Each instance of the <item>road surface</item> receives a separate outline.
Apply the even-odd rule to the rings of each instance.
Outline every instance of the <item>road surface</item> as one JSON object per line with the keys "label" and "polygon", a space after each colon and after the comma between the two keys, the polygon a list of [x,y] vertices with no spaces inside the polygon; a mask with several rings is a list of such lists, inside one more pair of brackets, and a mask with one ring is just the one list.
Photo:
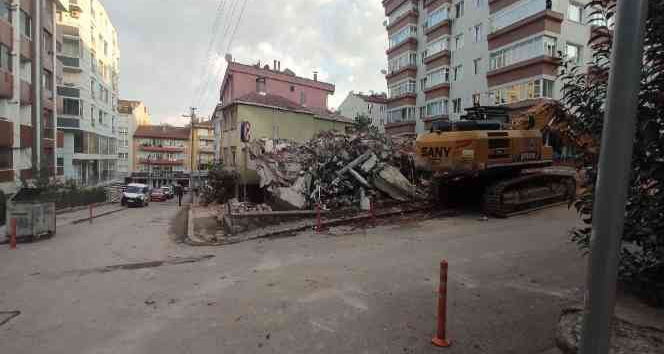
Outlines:
{"label": "road surface", "polygon": [[475,215],[414,222],[398,222],[365,231],[339,227],[333,235],[302,234],[294,237],[244,243],[220,248],[187,246],[177,242],[173,224],[179,209],[175,203],[153,203],[146,209],[130,209],[95,220],[93,226],[86,223],[60,227],[56,238],[33,244],[20,244],[18,250],[0,249],[0,311],[22,311],[19,315],[0,327],[0,353],[110,353],[441,353],[429,343],[435,329],[436,292],[439,260],[446,257],[450,263],[449,321],[448,332],[453,344],[445,353],[548,353],[554,346],[554,330],[561,307],[580,299],[586,263],[565,233],[576,222],[574,212],[563,207],[503,220],[480,221]]}

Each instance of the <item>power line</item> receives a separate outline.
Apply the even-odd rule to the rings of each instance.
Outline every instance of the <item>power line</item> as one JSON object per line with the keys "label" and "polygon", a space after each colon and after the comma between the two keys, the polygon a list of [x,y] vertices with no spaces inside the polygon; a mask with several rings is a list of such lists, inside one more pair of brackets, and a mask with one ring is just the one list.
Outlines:
{"label": "power line", "polygon": [[[200,71],[200,75],[197,75],[198,79],[197,84],[203,80],[205,76],[205,73],[209,64],[209,61],[213,47],[217,41],[218,33],[219,28],[222,16],[224,13],[223,9],[227,2],[227,0],[219,0],[219,1],[213,22],[208,35],[209,39],[208,45],[203,58],[203,64]],[[192,99],[196,98],[202,89],[200,85],[197,85],[195,92]]]}
{"label": "power line", "polygon": [[[236,32],[242,19],[248,0],[244,0],[241,10],[234,27],[232,32],[228,43],[226,47],[225,54],[229,51],[235,37]],[[218,84],[218,76],[220,75],[221,67],[220,67],[213,77],[214,81],[212,82]],[[206,91],[203,95],[203,100],[206,100],[212,90],[210,90],[206,85]]]}
{"label": "power line", "polygon": [[[233,20],[234,15],[236,10],[236,6],[240,0],[235,1],[231,0],[230,7],[229,11],[227,11],[228,16],[225,25],[222,37],[222,46],[225,41],[232,26]],[[207,72],[208,64],[206,63],[205,69],[203,73],[205,76],[204,80],[204,84],[200,86],[200,89],[197,93],[196,97],[196,101],[197,106],[200,106],[201,101],[206,93],[209,89],[211,78]]]}

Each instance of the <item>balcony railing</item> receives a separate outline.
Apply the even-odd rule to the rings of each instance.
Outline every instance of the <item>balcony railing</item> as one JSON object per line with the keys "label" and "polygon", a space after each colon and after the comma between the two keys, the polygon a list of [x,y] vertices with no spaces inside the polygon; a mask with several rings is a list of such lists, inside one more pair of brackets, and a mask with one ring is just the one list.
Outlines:
{"label": "balcony railing", "polygon": [[511,6],[502,10],[493,16],[491,20],[491,31],[492,33],[509,26],[528,17],[545,10],[556,10],[558,7],[558,0],[551,0],[551,7],[547,9],[547,0],[528,0],[513,7]]}

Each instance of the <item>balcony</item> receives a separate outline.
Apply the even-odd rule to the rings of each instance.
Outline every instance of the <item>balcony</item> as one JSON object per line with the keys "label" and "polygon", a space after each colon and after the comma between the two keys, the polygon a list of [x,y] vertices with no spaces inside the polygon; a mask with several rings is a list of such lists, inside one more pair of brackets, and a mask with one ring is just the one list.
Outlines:
{"label": "balcony", "polygon": [[75,73],[82,72],[82,69],[80,65],[80,58],[76,57],[72,57],[64,55],[59,55],[58,57],[62,63],[63,65],[63,70],[69,72],[73,72]]}
{"label": "balcony", "polygon": [[417,45],[418,41],[417,41],[416,37],[412,36],[401,42],[389,48],[386,52],[387,55],[391,57],[395,55],[398,55],[408,51],[417,51]]}
{"label": "balcony", "polygon": [[[447,59],[445,64],[442,65],[449,65],[449,61],[451,53],[448,49],[445,49],[427,56],[424,60],[424,63],[428,66],[433,62],[440,59],[445,58]],[[434,67],[436,66],[431,66]]]}
{"label": "balcony", "polygon": [[492,87],[526,78],[546,75],[554,77],[557,76],[559,64],[559,59],[545,55],[526,60],[490,71],[487,74],[488,87]]}
{"label": "balcony", "polygon": [[64,35],[70,36],[73,37],[79,37],[79,29],[78,27],[63,25],[58,25],[58,32],[60,32]]}
{"label": "balcony", "polygon": [[71,11],[82,12],[82,9],[78,3],[78,0],[69,0],[69,10]]}
{"label": "balcony", "polygon": [[487,36],[489,50],[493,50],[510,44],[525,38],[530,37],[538,33],[548,32],[553,33],[560,33],[564,14],[548,10],[544,10],[528,17],[492,33]]}
{"label": "balcony", "polygon": [[425,94],[426,100],[429,100],[437,98],[445,97],[449,97],[450,88],[450,84],[447,82],[442,83],[425,88],[424,92]]}
{"label": "balcony", "polygon": [[15,178],[14,170],[0,170],[0,182],[14,182],[14,176]]}
{"label": "balcony", "polygon": [[395,10],[399,10],[402,6],[408,3],[411,3],[411,8],[416,8],[417,4],[417,0],[382,0],[382,4],[385,10],[385,16],[389,17],[393,20],[399,17],[399,13],[395,13]]}
{"label": "balcony", "polygon": [[417,76],[417,65],[409,65],[389,73],[385,76],[389,86],[390,83],[399,81],[406,78],[411,78],[415,79]]}
{"label": "balcony", "polygon": [[13,40],[12,36],[13,32],[13,28],[11,24],[9,22],[5,21],[0,21],[0,43],[1,43],[11,48],[13,47]]}
{"label": "balcony", "polygon": [[8,72],[9,71],[0,70],[0,98],[13,98],[13,77],[12,73]]}
{"label": "balcony", "polygon": [[409,24],[413,24],[417,25],[419,12],[414,8],[413,8],[397,17],[394,21],[390,21],[390,22],[387,26],[388,34],[390,35],[396,32],[405,25]]}
{"label": "balcony", "polygon": [[33,128],[30,126],[25,125],[21,125],[20,128],[20,147],[23,148],[32,147],[34,142],[33,137]]}
{"label": "balcony", "polygon": [[14,123],[10,121],[6,120],[0,120],[0,147],[12,147],[14,143]]}
{"label": "balcony", "polygon": [[151,166],[180,166],[185,164],[185,160],[177,160],[155,159],[139,159],[139,163],[141,164],[145,164]]}
{"label": "balcony", "polygon": [[186,148],[182,147],[160,146],[152,146],[142,145],[138,148],[142,151],[151,152],[172,152],[170,153],[184,152]]}

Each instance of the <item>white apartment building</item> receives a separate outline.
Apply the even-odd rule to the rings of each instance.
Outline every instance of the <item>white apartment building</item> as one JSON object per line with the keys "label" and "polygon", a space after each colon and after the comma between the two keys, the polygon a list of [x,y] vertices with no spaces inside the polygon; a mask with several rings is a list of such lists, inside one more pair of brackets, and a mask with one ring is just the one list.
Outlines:
{"label": "white apartment building", "polygon": [[130,178],[133,171],[134,161],[134,151],[132,148],[132,144],[136,130],[140,126],[150,125],[151,121],[148,108],[141,101],[127,100],[118,100],[118,106],[119,118],[117,127],[118,135],[118,161],[117,168],[118,178]]}
{"label": "white apartment building", "polygon": [[388,86],[387,121],[386,130],[388,134],[420,133],[430,128],[435,121],[461,118],[467,108],[476,105],[501,105],[511,108],[511,114],[517,114],[547,99],[560,99],[561,84],[555,80],[558,69],[558,52],[562,52],[570,59],[581,64],[590,59],[590,52],[586,47],[590,34],[585,4],[589,1],[551,0],[384,0],[383,5],[388,19],[385,23],[389,37],[387,82]]}
{"label": "white apartment building", "polygon": [[58,150],[58,162],[64,170],[65,179],[72,179],[83,185],[93,185],[106,183],[116,179],[118,154],[117,146],[119,58],[120,54],[117,32],[100,0],[70,0],[69,11],[58,11],[58,28],[63,34],[62,54],[59,56],[63,64],[64,80],[58,87],[62,108],[58,115],[58,129],[64,132],[64,147]]}
{"label": "white apartment building", "polygon": [[338,109],[341,115],[348,118],[353,119],[361,115],[365,115],[371,118],[372,124],[382,132],[385,132],[385,124],[387,121],[387,96],[385,93],[377,94],[372,92],[368,94],[361,92],[356,93],[351,91],[346,98],[341,104]]}

